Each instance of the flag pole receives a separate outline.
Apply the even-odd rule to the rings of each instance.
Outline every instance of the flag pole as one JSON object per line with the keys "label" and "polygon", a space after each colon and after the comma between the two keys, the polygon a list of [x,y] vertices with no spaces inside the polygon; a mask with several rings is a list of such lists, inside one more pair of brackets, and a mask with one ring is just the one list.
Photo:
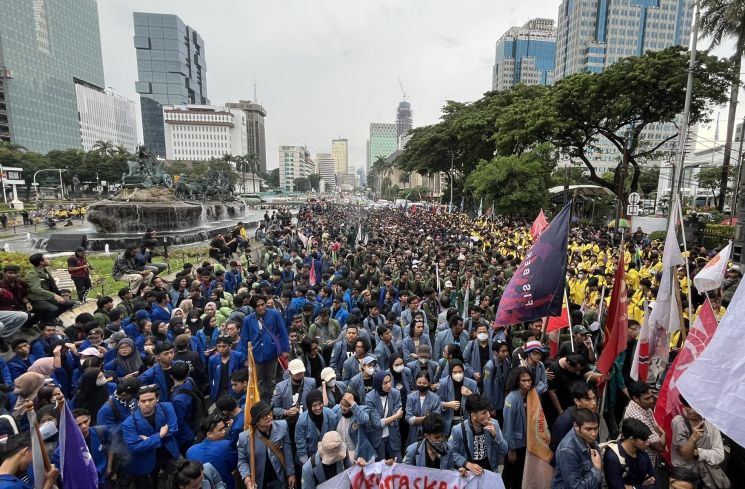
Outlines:
{"label": "flag pole", "polygon": [[[685,264],[686,275],[688,282],[688,290],[687,294],[689,314],[689,329],[693,322],[693,318],[692,287],[692,282],[690,273],[689,262],[690,262],[689,257],[684,229],[683,228],[683,224],[682,205],[678,205],[678,209],[681,226],[681,234],[684,252],[686,253]],[[684,327],[682,327],[683,342],[687,335]]]}
{"label": "flag pole", "polygon": [[[250,441],[249,445],[250,453],[250,460],[249,458],[252,482],[255,486],[257,480],[256,473],[255,448],[255,425],[252,419],[249,428],[249,437]],[[252,342],[247,342],[247,348],[250,358],[247,362],[248,370],[248,377],[249,383],[247,386],[247,399],[253,394],[248,391],[252,380],[255,374],[255,370],[252,372],[255,367],[255,362],[253,361]],[[247,414],[250,418],[250,412],[248,413],[244,413],[244,418]]]}
{"label": "flag pole", "polygon": [[594,348],[597,352],[598,342],[603,334],[601,322],[602,320],[602,315],[605,302],[604,301],[605,294],[606,288],[605,283],[601,289],[600,303],[598,307],[598,316],[597,321],[600,326],[599,331],[600,329],[600,333],[595,339],[595,343]]}

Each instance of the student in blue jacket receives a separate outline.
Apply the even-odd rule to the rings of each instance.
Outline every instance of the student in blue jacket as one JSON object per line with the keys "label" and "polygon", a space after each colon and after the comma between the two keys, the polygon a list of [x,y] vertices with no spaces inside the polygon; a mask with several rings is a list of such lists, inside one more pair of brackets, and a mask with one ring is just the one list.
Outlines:
{"label": "student in blue jacket", "polygon": [[[5,489],[30,489],[34,486],[17,477],[18,474],[25,474],[29,469],[32,464],[33,458],[31,448],[31,440],[29,432],[25,431],[14,435],[10,435],[0,450],[3,460],[2,467],[0,467],[0,488]],[[49,471],[45,473],[42,489],[52,489],[55,485],[60,472],[53,464]]]}
{"label": "student in blue jacket", "polygon": [[303,465],[301,474],[302,485],[302,489],[316,489],[318,485],[322,484],[342,473],[351,465],[344,442],[338,432],[332,431],[324,435],[316,453]]}
{"label": "student in blue jacket", "polygon": [[449,443],[453,456],[453,461],[456,468],[463,468],[479,476],[486,470],[497,471],[500,460],[507,452],[507,444],[497,421],[491,418],[489,413],[491,406],[488,400],[483,396],[477,394],[469,396],[466,400],[466,406],[469,413],[468,419],[459,424],[452,427]]}
{"label": "student in blue jacket", "polygon": [[525,461],[527,437],[526,412],[526,399],[528,392],[535,387],[535,379],[532,372],[529,368],[520,366],[512,370],[509,375],[506,386],[507,395],[504,402],[503,414],[504,418],[503,433],[508,445],[508,455],[505,460],[505,465],[503,473],[503,478],[507,487],[522,487],[522,480]]}
{"label": "student in blue jacket", "polygon": [[226,439],[226,435],[228,428],[221,415],[213,415],[203,422],[197,439],[201,441],[190,447],[186,452],[186,458],[204,463],[210,463],[219,473],[227,489],[232,489],[234,485],[232,474],[237,465],[237,453],[230,448],[230,441]]}
{"label": "student in blue jacket", "polygon": [[[104,487],[106,484],[106,473],[108,461],[108,456],[107,447],[111,444],[110,433],[103,427],[97,426],[91,427],[91,415],[86,409],[80,408],[72,409],[72,414],[82,434],[97,470],[99,487]],[[58,446],[53,455],[51,460],[54,465],[58,467],[60,460],[60,450]]]}
{"label": "student in blue jacket", "polygon": [[332,410],[323,405],[322,393],[318,390],[314,390],[307,395],[307,410],[301,413],[298,419],[295,430],[295,441],[297,449],[297,455],[299,463],[303,464],[311,457],[315,454],[319,442],[324,434],[335,429],[337,424],[337,417]]}
{"label": "student in blue jacket", "polygon": [[[158,474],[165,464],[180,457],[176,436],[178,425],[176,415],[172,405],[168,402],[159,402],[159,388],[154,385],[146,385],[140,388],[138,395],[138,409],[122,423],[123,437],[131,452],[131,458],[127,467],[129,472],[133,475],[135,488],[156,487]],[[160,448],[165,449],[160,452],[164,457],[157,457]]]}
{"label": "student in blue jacket", "polygon": [[398,424],[404,414],[401,404],[401,400],[399,392],[393,388],[393,380],[391,374],[386,371],[377,371],[373,377],[373,390],[368,392],[365,399],[370,415],[370,421],[367,428],[370,440],[377,453],[377,460],[401,460],[401,442]]}
{"label": "student in blue jacket", "polygon": [[[255,428],[253,440],[251,430],[247,430],[240,434],[238,445],[238,470],[246,488],[273,489],[296,488],[295,466],[292,453],[292,447],[287,422],[283,420],[274,421],[272,413],[272,406],[263,400],[251,407],[251,423]],[[256,473],[252,473],[250,461],[251,443],[254,448],[255,465]],[[272,446],[277,449],[277,453],[269,447]]]}
{"label": "student in blue jacket", "polygon": [[226,394],[231,392],[230,376],[237,370],[244,368],[246,358],[243,353],[237,351],[231,350],[232,340],[230,336],[225,335],[218,337],[216,344],[216,353],[209,358],[208,367],[208,371],[210,386],[210,398],[214,401],[221,395]]}
{"label": "student in blue jacket", "polygon": [[290,378],[281,381],[276,387],[272,396],[272,404],[274,416],[279,419],[290,419],[289,422],[294,424],[299,414],[303,410],[307,409],[307,397],[310,392],[316,389],[315,379],[309,377],[305,377],[305,367],[301,359],[294,359],[289,362],[288,369],[290,373]]}
{"label": "student in blue jacket", "polygon": [[428,372],[420,372],[416,379],[415,384],[416,390],[410,393],[406,399],[405,414],[405,419],[410,427],[406,444],[408,446],[423,439],[423,423],[427,415],[431,413],[441,414],[441,401],[437,394],[431,391],[431,380]]}
{"label": "student in blue jacket", "polygon": [[174,354],[174,346],[168,342],[159,342],[154,347],[153,352],[155,356],[156,362],[152,367],[148,369],[138,377],[140,381],[143,385],[156,385],[159,392],[159,398],[166,401],[170,399],[170,391],[173,385],[173,381],[168,371],[172,366]]}
{"label": "student in blue jacket", "polygon": [[445,431],[445,421],[439,413],[432,412],[424,416],[421,426],[423,435],[421,439],[409,445],[406,450],[404,461],[405,464],[437,469],[444,470],[450,470],[455,469],[452,458],[452,452],[449,448]]}
{"label": "student in blue jacket", "polygon": [[477,385],[475,381],[465,376],[465,368],[463,364],[460,360],[455,359],[449,362],[451,374],[439,380],[437,394],[441,401],[442,414],[446,424],[446,433],[450,432],[451,425],[455,425],[462,421],[463,417],[468,415],[465,405],[465,401],[468,396],[479,392]]}
{"label": "student in blue jacket", "polygon": [[511,361],[509,348],[506,342],[500,341],[494,341],[492,345],[493,356],[487,363],[484,369],[483,386],[483,390],[484,394],[491,404],[494,411],[494,417],[503,426],[503,411],[505,396],[505,389],[507,378],[511,369]]}
{"label": "student in blue jacket", "polygon": [[369,421],[369,409],[364,404],[360,406],[360,400],[355,393],[346,392],[340,402],[333,409],[335,415],[337,416],[338,422],[336,429],[339,432],[348,448],[348,455],[350,460],[355,460],[359,463],[372,461],[377,454],[370,441],[367,432],[367,425]]}

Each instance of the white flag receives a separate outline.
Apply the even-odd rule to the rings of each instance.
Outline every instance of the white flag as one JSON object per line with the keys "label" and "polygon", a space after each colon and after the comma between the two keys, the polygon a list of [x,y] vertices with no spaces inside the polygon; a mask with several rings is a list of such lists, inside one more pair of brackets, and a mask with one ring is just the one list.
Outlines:
{"label": "white flag", "polygon": [[677,301],[677,295],[673,289],[675,285],[673,277],[676,273],[676,268],[684,263],[676,235],[676,228],[679,202],[676,197],[670,211],[670,220],[663,252],[663,261],[662,276],[656,300],[656,304],[650,315],[650,328],[652,332],[659,329],[664,329],[669,333],[681,329],[680,310]]}
{"label": "white flag", "polygon": [[720,288],[721,287],[727,267],[727,264],[731,254],[732,246],[731,240],[728,245],[706,264],[706,266],[693,278],[693,282],[697,290],[701,293]]}
{"label": "white flag", "polygon": [[678,379],[677,386],[679,391],[690,405],[707,420],[714,424],[721,432],[727,435],[741,446],[745,446],[745,411],[742,406],[742,401],[745,397],[745,358],[742,354],[745,349],[745,335],[743,335],[742,320],[745,315],[745,286],[737,288],[727,310],[710,342],[703,352]]}

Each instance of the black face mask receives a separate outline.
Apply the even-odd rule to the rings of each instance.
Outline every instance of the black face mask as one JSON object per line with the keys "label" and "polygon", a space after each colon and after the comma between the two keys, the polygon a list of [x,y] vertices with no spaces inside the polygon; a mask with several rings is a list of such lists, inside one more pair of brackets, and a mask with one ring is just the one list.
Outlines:
{"label": "black face mask", "polygon": [[424,393],[430,390],[430,387],[428,386],[417,385],[417,388],[419,392]]}
{"label": "black face mask", "polygon": [[433,442],[429,440],[427,440],[430,446],[436,453],[440,455],[444,455],[447,451],[448,446],[446,440],[442,440],[438,442]]}
{"label": "black face mask", "polygon": [[342,413],[343,417],[348,418],[352,417],[354,413],[353,412],[351,409],[349,411],[345,412],[342,411]]}

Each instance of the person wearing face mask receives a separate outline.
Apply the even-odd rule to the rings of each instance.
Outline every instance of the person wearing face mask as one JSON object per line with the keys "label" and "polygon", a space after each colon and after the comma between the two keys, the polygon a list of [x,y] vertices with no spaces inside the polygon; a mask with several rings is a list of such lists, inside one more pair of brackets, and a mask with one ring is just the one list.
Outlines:
{"label": "person wearing face mask", "polygon": [[423,320],[416,319],[408,328],[408,335],[402,340],[402,350],[405,363],[408,363],[419,358],[417,353],[416,353],[419,346],[426,345],[431,347],[430,339],[428,334],[424,334],[424,324]]}
{"label": "person wearing face mask", "polygon": [[367,393],[365,403],[369,410],[370,416],[370,421],[367,427],[369,438],[377,453],[377,460],[400,460],[401,450],[401,442],[398,424],[404,413],[401,404],[400,393],[393,388],[393,380],[390,373],[383,371],[375,372],[373,380],[374,390]]}
{"label": "person wearing face mask", "polygon": [[445,422],[440,413],[432,412],[424,416],[421,425],[422,436],[419,440],[408,445],[403,463],[416,466],[444,470],[451,470],[453,466],[452,450],[449,450],[445,428]]}
{"label": "person wearing face mask", "polygon": [[474,372],[473,379],[477,381],[478,388],[483,391],[483,382],[484,370],[488,361],[490,360],[490,355],[492,343],[489,337],[487,324],[480,323],[476,325],[476,339],[469,342],[464,351],[463,355],[465,365],[470,366]]}
{"label": "person wearing face mask", "polygon": [[39,425],[40,432],[46,449],[48,453],[54,453],[58,446],[59,441],[58,422],[59,415],[54,403],[50,405],[46,405],[36,410],[36,414]]}
{"label": "person wearing face mask", "polygon": [[315,455],[317,446],[320,440],[326,433],[335,429],[338,421],[336,414],[330,409],[324,406],[321,391],[315,390],[308,394],[307,399],[308,405],[308,409],[300,414],[296,427],[294,440],[297,448],[297,458],[301,465]]}
{"label": "person wearing face mask", "polygon": [[[435,375],[438,367],[437,363],[431,360],[431,348],[426,345],[421,345],[416,349],[418,358],[407,363],[407,367],[412,371],[412,377],[416,378],[420,372],[426,372],[430,375],[430,379],[435,379]],[[432,387],[435,389],[437,384]]]}
{"label": "person wearing face mask", "polygon": [[479,393],[478,387],[475,381],[470,378],[465,378],[465,368],[463,364],[460,360],[452,360],[450,367],[451,374],[441,379],[438,386],[437,394],[440,399],[443,414],[446,424],[446,432],[450,432],[451,427],[462,421],[463,417],[466,415],[464,399],[475,393]]}
{"label": "person wearing face mask", "polygon": [[335,371],[331,367],[326,367],[321,372],[321,386],[319,389],[323,397],[323,404],[325,407],[332,408],[340,402],[346,388],[346,383],[337,380]]}
{"label": "person wearing face mask", "polygon": [[459,424],[453,426],[449,444],[453,454],[454,465],[460,469],[463,476],[468,471],[478,476],[486,470],[497,471],[500,458],[506,455],[508,446],[497,421],[490,417],[491,405],[485,397],[480,395],[470,395],[466,400],[466,408],[469,414],[467,419]]}
{"label": "person wearing face mask", "polygon": [[[8,437],[7,441],[0,446],[0,457],[2,460],[0,467],[0,487],[10,489],[24,489],[32,487],[19,477],[26,477],[28,469],[32,465],[33,459],[31,444],[31,439],[28,431],[19,434],[15,434]],[[48,471],[44,472],[44,479],[39,487],[43,489],[52,489],[55,485],[60,472],[54,465],[51,465]]]}
{"label": "person wearing face mask", "polygon": [[[388,371],[391,373],[393,380],[393,388],[399,391],[401,398],[402,405],[404,408],[408,396],[415,388],[414,379],[410,369],[404,365],[403,359],[400,353],[396,353],[390,358],[391,367]],[[408,440],[410,428],[409,423],[399,422],[400,438],[403,441]]]}
{"label": "person wearing face mask", "polygon": [[406,396],[405,419],[410,428],[406,440],[407,446],[421,441],[423,436],[423,424],[427,416],[431,413],[441,414],[442,411],[440,398],[430,389],[431,379],[427,372],[420,372],[416,379],[416,390]]}
{"label": "person wearing face mask", "polygon": [[285,420],[288,426],[290,438],[295,440],[295,430],[299,415],[304,411],[308,409],[307,398],[310,392],[316,389],[315,380],[311,377],[306,377],[306,369],[301,359],[295,359],[289,362],[288,369],[290,377],[278,383],[274,390],[271,401],[272,411],[275,418]]}
{"label": "person wearing face mask", "polygon": [[353,393],[346,391],[340,402],[332,409],[338,420],[336,429],[340,434],[347,449],[347,455],[350,460],[357,460],[358,463],[372,461],[377,453],[373,447],[368,436],[367,426],[369,422],[369,409],[364,405],[360,405],[358,397]]}
{"label": "person wearing face mask", "polygon": [[373,375],[378,369],[377,360],[371,355],[367,355],[359,361],[359,372],[350,379],[347,385],[347,390],[354,393],[359,396],[360,399],[364,399],[367,393],[373,391]]}
{"label": "person wearing face mask", "polygon": [[73,400],[74,407],[86,410],[90,415],[92,422],[96,425],[97,415],[102,405],[108,401],[109,395],[108,380],[99,368],[86,368],[83,374],[77,394]]}

